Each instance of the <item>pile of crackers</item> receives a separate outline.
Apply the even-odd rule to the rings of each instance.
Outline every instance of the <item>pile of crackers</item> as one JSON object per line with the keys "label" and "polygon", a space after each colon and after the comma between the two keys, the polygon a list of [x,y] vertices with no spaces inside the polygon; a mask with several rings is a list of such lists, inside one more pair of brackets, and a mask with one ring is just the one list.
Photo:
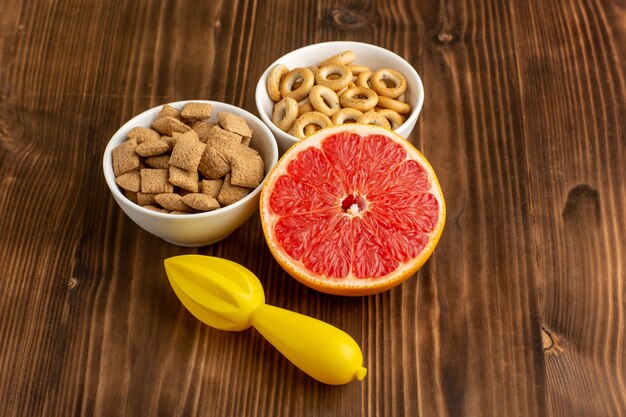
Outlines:
{"label": "pile of crackers", "polygon": [[263,160],[256,150],[249,146],[253,132],[242,117],[226,112],[217,112],[218,123],[211,122],[212,106],[207,103],[187,103],[181,111],[169,105],[165,105],[152,123],[151,128],[135,127],[128,132],[127,139],[112,151],[113,168],[117,184],[131,201],[153,211],[176,214],[186,214],[210,211],[235,203],[247,195],[260,184],[264,177],[265,169]]}

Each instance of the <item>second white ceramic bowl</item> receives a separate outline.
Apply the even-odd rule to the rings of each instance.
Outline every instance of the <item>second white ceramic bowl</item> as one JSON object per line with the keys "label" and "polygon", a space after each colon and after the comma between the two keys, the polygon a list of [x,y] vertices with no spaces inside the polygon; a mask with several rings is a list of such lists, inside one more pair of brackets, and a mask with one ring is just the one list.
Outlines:
{"label": "second white ceramic bowl", "polygon": [[[209,212],[181,215],[155,212],[142,207],[127,199],[116,184],[112,164],[111,151],[126,140],[128,132],[135,126],[149,127],[163,106],[156,106],[132,118],[113,135],[105,150],[103,160],[103,169],[106,182],[115,200],[125,213],[138,225],[150,233],[178,246],[197,247],[214,243],[226,237],[249,218],[258,209],[259,195],[263,182],[247,196],[231,205]],[[192,100],[168,103],[179,110],[188,102],[208,103],[213,106],[212,121],[217,121],[216,112],[230,112],[243,118],[253,130],[250,146],[258,151],[264,162],[266,175],[277,162],[278,150],[273,134],[262,121],[247,111],[231,105],[219,102],[199,100]]]}
{"label": "second white ceramic bowl", "polygon": [[290,70],[299,67],[318,65],[323,61],[332,56],[347,50],[352,50],[356,56],[355,64],[366,65],[374,70],[387,67],[397,70],[405,76],[408,86],[406,96],[406,102],[412,106],[412,111],[403,125],[396,129],[397,133],[406,138],[412,131],[416,123],[424,101],[424,91],[422,81],[413,67],[405,60],[396,54],[386,49],[374,45],[357,42],[342,41],[313,44],[293,51],[279,58],[266,69],[258,82],[255,95],[256,105],[261,119],[270,127],[276,138],[281,154],[300,139],[281,130],[272,123],[271,118],[274,103],[269,96],[266,87],[267,78],[270,71],[276,64],[285,64]]}

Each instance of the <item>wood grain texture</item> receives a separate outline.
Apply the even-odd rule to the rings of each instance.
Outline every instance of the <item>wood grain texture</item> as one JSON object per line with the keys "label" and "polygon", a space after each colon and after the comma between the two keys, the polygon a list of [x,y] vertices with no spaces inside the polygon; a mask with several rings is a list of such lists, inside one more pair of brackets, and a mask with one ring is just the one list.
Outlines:
{"label": "wood grain texture", "polygon": [[[0,0],[0,309],[0,416],[153,416],[626,416],[626,131],[626,6],[623,1],[496,2],[492,0],[447,2],[409,1],[231,1],[189,2],[67,0],[62,2]],[[446,197],[449,221],[432,259],[413,279],[383,294],[355,299],[318,294],[289,278],[269,254],[256,215],[221,243],[197,249],[176,248],[145,232],[124,215],[109,194],[101,174],[101,157],[108,139],[122,123],[143,110],[165,102],[197,98],[229,102],[256,113],[253,93],[258,77],[276,57],[304,45],[329,40],[354,40],[381,45],[405,57],[418,70],[427,91],[423,110],[411,139],[435,166]],[[269,303],[326,320],[350,333],[362,347],[369,372],[364,382],[335,387],[319,384],[295,368],[255,332],[221,332],[202,325],[184,310],[169,287],[160,259],[190,252],[223,257],[246,265],[262,279]]]}

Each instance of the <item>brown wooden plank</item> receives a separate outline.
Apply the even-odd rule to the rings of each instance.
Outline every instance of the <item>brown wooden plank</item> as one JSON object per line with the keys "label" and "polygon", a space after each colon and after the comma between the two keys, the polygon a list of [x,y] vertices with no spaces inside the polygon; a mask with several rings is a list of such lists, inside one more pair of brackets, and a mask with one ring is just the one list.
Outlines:
{"label": "brown wooden plank", "polygon": [[[624,249],[626,183],[624,173],[626,102],[623,8],[618,2],[578,2],[564,0],[534,3],[390,1],[336,3],[328,1],[119,2],[114,5],[94,1],[32,2],[0,1],[0,198],[0,415],[65,415],[428,416],[490,415],[525,416],[626,416]],[[108,139],[125,120],[151,106],[180,99],[205,98],[230,102],[255,112],[253,91],[260,73],[278,56],[309,43],[346,39],[378,44],[405,56],[420,73],[426,88],[426,103],[411,139],[435,166],[447,199],[449,221],[432,260],[412,280],[386,293],[358,299],[323,295],[294,282],[270,257],[256,216],[221,243],[198,249],[177,248],[142,231],[123,214],[109,195],[100,172],[102,151]],[[328,321],[349,332],[362,347],[369,372],[365,381],[335,388],[319,384],[296,369],[253,330],[239,333],[220,332],[202,325],[184,310],[170,289],[159,260],[186,252],[221,256],[247,265],[263,281],[268,302]]]}
{"label": "brown wooden plank", "polygon": [[[537,251],[541,320],[551,338],[546,355],[547,409],[551,415],[626,416],[626,376],[624,334],[625,307],[624,278],[624,199],[626,185],[624,174],[626,136],[622,124],[626,118],[624,65],[626,61],[623,48],[624,26],[619,24],[614,3],[602,2],[579,3],[558,2],[547,4],[541,16],[531,10],[521,10],[520,21],[528,22],[529,33],[520,45],[527,59],[524,130],[529,137],[537,137],[544,146],[528,147],[531,172],[533,222]],[[550,175],[543,175],[544,166]]]}

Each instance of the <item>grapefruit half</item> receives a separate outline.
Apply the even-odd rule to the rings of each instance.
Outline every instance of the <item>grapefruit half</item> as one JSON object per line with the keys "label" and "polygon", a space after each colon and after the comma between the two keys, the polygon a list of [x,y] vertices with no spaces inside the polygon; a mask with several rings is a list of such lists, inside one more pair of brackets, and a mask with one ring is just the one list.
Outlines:
{"label": "grapefruit half", "polygon": [[270,250],[277,261],[289,274],[304,284],[325,293],[354,296],[373,294],[391,288],[413,275],[428,260],[440,237],[445,223],[445,205],[442,191],[432,168],[424,156],[407,141],[393,131],[370,125],[347,124],[323,129],[292,146],[279,161],[269,174],[261,192],[260,211],[263,230]]}

